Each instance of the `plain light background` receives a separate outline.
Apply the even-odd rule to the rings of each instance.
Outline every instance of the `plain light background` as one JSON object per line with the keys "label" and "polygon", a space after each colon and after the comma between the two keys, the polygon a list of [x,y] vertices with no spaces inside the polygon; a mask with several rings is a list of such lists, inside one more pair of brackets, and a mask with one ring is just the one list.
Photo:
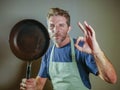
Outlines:
{"label": "plain light background", "polygon": [[[119,90],[120,88],[120,67],[120,38],[120,0],[0,0],[0,90],[19,90],[19,85],[21,81],[21,79],[25,77],[26,69],[26,62],[23,61],[14,56],[10,49],[9,44],[9,35],[12,28],[17,22],[23,19],[35,19],[39,21],[45,25],[47,28],[46,19],[46,15],[49,9],[50,8],[54,7],[58,7],[66,10],[70,12],[71,18],[72,31],[70,33],[71,36],[76,38],[77,37],[82,35],[82,31],[78,28],[77,23],[79,21],[83,22],[85,20],[93,27],[96,33],[96,36],[99,44],[102,49],[113,64],[116,70],[118,76],[118,80],[116,84],[114,85],[109,84],[103,81],[99,78],[93,75],[90,75],[92,87],[92,90]],[[39,60],[33,62],[32,69],[31,77],[35,77],[36,76],[40,66],[40,59],[37,59]],[[49,80],[46,85],[44,90],[51,90],[51,84]]]}

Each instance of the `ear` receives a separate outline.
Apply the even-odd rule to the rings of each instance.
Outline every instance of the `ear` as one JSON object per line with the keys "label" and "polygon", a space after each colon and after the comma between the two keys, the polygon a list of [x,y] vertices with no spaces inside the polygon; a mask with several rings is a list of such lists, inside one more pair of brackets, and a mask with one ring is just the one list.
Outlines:
{"label": "ear", "polygon": [[69,33],[71,31],[71,27],[70,25],[67,33]]}

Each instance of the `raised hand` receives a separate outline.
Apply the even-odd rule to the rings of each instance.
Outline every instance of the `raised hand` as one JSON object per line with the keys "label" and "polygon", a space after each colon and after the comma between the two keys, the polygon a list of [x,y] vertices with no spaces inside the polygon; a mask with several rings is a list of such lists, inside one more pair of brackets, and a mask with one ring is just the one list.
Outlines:
{"label": "raised hand", "polygon": [[[82,25],[79,21],[78,24],[79,28],[80,26],[80,30],[82,30],[84,35],[83,37],[79,37],[77,40],[76,44],[75,45],[77,49],[83,52],[89,53],[93,54],[101,52],[101,51],[98,44],[96,40],[95,32],[91,26],[86,23],[88,22],[84,21],[84,25]],[[84,41],[84,45],[82,47],[78,45],[80,41]]]}

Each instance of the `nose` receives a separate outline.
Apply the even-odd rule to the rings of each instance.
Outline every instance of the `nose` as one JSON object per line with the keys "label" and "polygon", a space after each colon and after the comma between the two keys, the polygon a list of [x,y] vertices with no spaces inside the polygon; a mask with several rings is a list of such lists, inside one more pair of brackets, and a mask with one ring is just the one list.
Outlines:
{"label": "nose", "polygon": [[57,26],[56,25],[53,29],[54,33],[58,33],[59,31],[59,27]]}

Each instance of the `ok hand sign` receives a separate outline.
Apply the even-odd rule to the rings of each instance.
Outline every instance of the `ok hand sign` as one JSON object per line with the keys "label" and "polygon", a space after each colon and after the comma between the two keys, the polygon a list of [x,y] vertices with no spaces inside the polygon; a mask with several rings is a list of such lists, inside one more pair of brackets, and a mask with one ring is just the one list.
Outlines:
{"label": "ok hand sign", "polygon": [[[79,37],[77,40],[76,44],[75,45],[77,49],[83,52],[84,52],[88,53],[93,54],[101,52],[101,50],[96,40],[95,32],[91,26],[86,23],[88,22],[84,21],[84,25],[83,25],[79,22],[78,21],[78,25],[83,32],[84,36],[83,37]],[[78,45],[80,41],[84,41],[84,45],[82,47]]]}

